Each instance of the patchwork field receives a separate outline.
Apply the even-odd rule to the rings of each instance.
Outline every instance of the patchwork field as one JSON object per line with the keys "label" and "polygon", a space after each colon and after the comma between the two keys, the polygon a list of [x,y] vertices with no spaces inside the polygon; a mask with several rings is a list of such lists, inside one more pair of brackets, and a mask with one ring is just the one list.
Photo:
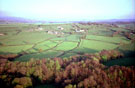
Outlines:
{"label": "patchwork field", "polygon": [[135,28],[134,23],[73,23],[51,24],[37,24],[15,23],[10,24],[0,24],[0,86],[3,88],[63,88],[135,88],[135,58],[134,60],[135,54]]}
{"label": "patchwork field", "polygon": [[[131,29],[126,28],[125,24],[124,23],[122,27],[117,27],[120,25],[115,26],[108,24],[91,24],[83,23],[85,24],[80,23],[56,24],[27,24],[16,23],[12,24],[0,24],[0,54],[16,54],[20,55],[19,57],[15,58],[15,61],[27,61],[31,58],[38,58],[36,59],[46,58],[61,57],[63,58],[68,57],[79,54],[90,53],[94,53],[103,50],[103,49],[108,50],[116,49],[124,52],[129,51],[134,51],[135,49],[134,44],[134,40],[135,34],[133,33],[134,29],[134,27]],[[131,25],[133,23],[130,23],[130,27]],[[131,46],[130,47],[130,48],[127,47]]]}

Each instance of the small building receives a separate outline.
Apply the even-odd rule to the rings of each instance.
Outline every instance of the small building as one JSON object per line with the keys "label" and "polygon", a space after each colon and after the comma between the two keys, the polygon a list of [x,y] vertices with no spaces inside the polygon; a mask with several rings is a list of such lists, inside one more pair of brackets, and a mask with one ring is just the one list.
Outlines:
{"label": "small building", "polygon": [[0,36],[4,36],[6,34],[0,33]]}
{"label": "small building", "polygon": [[41,31],[44,29],[41,27],[39,27],[38,30]]}
{"label": "small building", "polygon": [[53,34],[53,31],[45,31],[49,34]]}
{"label": "small building", "polygon": [[42,31],[44,29],[41,27],[39,27],[34,30],[36,31]]}
{"label": "small building", "polygon": [[60,26],[58,26],[56,27],[60,30],[64,30],[64,28]]}
{"label": "small building", "polygon": [[49,34],[58,34],[58,32],[56,31],[45,31]]}
{"label": "small building", "polygon": [[75,29],[75,32],[84,32],[86,30],[80,29]]}
{"label": "small building", "polygon": [[45,31],[49,34],[53,34],[57,35],[64,34],[63,32],[53,31]]}

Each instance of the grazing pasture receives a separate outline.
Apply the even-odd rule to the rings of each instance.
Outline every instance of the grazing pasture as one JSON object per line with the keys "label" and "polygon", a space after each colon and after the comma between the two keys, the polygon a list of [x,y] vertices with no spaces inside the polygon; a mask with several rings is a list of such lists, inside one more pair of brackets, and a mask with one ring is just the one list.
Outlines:
{"label": "grazing pasture", "polygon": [[[107,24],[103,23],[103,24],[94,23],[90,24],[84,23],[85,24],[79,23],[75,23],[55,24],[29,24],[19,23],[16,23],[12,24],[0,24],[0,34],[4,34],[0,37],[0,53],[3,54],[10,54],[8,53],[15,54],[20,54],[22,55],[14,59],[17,61],[26,61],[31,58],[35,58],[36,57],[38,59],[42,58],[63,57],[61,58],[72,56],[72,55],[88,53],[92,52],[92,53],[100,51],[104,49],[108,50],[115,49],[125,51],[131,50],[131,47],[134,52],[134,42],[133,40],[135,36],[135,34],[131,33],[134,29],[134,27],[131,27],[133,29],[127,29],[126,26],[128,24],[120,24],[120,27],[114,26]],[[126,35],[130,36],[131,34],[132,38],[128,39]],[[79,30],[83,30],[82,32],[78,32]],[[129,47],[130,45],[130,49],[125,47]],[[26,60],[26,56],[28,59]],[[130,24],[133,26],[132,23]],[[114,33],[117,32],[118,30],[118,33]],[[22,59],[25,58],[25,60]]]}

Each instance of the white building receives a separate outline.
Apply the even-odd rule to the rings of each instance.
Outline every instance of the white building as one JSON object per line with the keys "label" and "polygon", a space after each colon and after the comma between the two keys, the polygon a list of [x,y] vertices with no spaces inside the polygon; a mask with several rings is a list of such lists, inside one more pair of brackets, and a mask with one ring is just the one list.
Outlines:
{"label": "white building", "polygon": [[38,30],[41,31],[44,29],[41,27],[39,27]]}
{"label": "white building", "polygon": [[6,34],[0,33],[0,36],[4,36]]}
{"label": "white building", "polygon": [[56,34],[54,35],[65,34],[63,32],[53,31],[45,31],[49,34]]}
{"label": "white building", "polygon": [[58,29],[63,30],[64,30],[64,28],[60,26],[57,26]]}
{"label": "white building", "polygon": [[84,30],[80,29],[75,29],[76,32],[84,32]]}

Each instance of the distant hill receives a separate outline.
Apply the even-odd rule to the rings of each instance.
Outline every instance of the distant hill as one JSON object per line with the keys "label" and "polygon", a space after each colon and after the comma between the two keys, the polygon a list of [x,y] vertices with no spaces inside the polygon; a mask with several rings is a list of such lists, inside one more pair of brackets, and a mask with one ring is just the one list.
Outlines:
{"label": "distant hill", "polygon": [[30,19],[18,17],[12,17],[6,16],[8,17],[2,16],[0,16],[0,23],[73,23],[86,22],[135,22],[135,19],[118,19],[104,20],[93,20],[91,21],[92,20],[88,20],[74,21],[46,21],[40,20]]}
{"label": "distant hill", "polygon": [[45,22],[43,21],[35,20],[23,18],[17,17],[0,17],[0,23],[32,23],[41,22]]}

